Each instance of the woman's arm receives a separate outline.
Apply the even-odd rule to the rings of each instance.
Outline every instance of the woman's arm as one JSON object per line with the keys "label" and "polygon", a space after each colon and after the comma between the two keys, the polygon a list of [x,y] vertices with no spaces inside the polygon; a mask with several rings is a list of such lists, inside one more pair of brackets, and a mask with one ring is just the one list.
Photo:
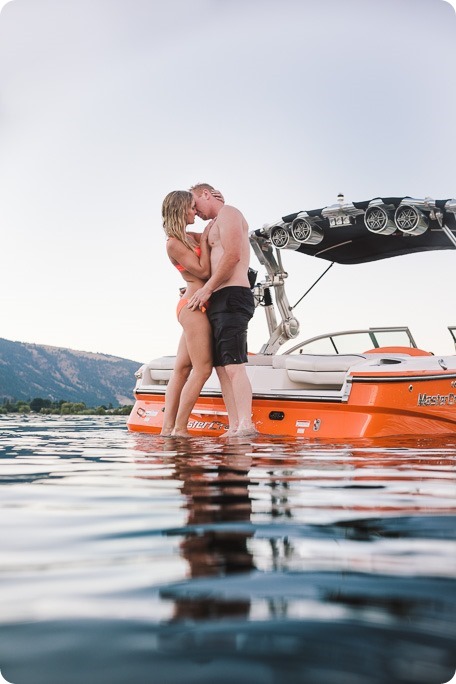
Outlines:
{"label": "woman's arm", "polygon": [[179,240],[175,238],[169,238],[166,244],[167,253],[173,264],[179,263],[184,267],[187,272],[201,279],[206,280],[210,275],[210,260],[209,249],[207,241],[207,236],[204,238],[202,233],[200,242],[201,252],[201,257],[198,257],[193,250],[188,248]]}
{"label": "woman's arm", "polygon": [[207,274],[205,277],[205,280],[209,278],[211,274],[210,251],[208,240],[209,230],[210,223],[200,236],[199,245],[201,250],[201,254],[199,259],[201,266]]}
{"label": "woman's arm", "polygon": [[186,234],[195,240],[195,241],[199,246],[201,235],[202,237],[202,233],[200,232],[187,231]]}

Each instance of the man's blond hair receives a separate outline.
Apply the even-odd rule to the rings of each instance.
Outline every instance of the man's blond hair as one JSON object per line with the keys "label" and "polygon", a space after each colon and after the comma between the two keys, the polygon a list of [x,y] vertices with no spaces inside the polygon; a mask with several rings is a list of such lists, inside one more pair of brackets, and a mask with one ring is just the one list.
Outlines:
{"label": "man's blond hair", "polygon": [[193,192],[199,196],[201,196],[201,195],[204,190],[208,190],[212,195],[215,190],[214,187],[207,183],[200,183],[196,184],[190,188],[190,192]]}
{"label": "man's blond hair", "polygon": [[198,183],[190,188],[190,192],[194,193],[199,197],[201,196],[204,190],[208,190],[212,196],[223,203],[225,203],[224,195],[220,191],[215,189],[214,187],[207,183]]}

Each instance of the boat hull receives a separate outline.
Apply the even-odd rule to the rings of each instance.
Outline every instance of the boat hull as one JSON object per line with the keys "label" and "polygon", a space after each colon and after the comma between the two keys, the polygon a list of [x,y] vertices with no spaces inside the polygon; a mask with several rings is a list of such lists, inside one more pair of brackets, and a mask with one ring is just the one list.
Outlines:
{"label": "boat hull", "polygon": [[[416,373],[403,375],[379,374],[374,378],[365,373],[354,374],[350,379],[350,390],[346,398],[307,397],[302,395],[282,396],[272,393],[268,396],[253,395],[253,421],[258,432],[267,435],[323,440],[370,438],[404,435],[439,435],[456,433],[456,386],[455,373],[442,373],[439,377],[430,374],[417,377]],[[200,396],[189,419],[188,428],[191,435],[221,436],[228,430],[228,416],[221,396]],[[128,421],[128,430],[157,434],[161,432],[165,394],[161,391],[144,393],[137,391],[136,402]]]}

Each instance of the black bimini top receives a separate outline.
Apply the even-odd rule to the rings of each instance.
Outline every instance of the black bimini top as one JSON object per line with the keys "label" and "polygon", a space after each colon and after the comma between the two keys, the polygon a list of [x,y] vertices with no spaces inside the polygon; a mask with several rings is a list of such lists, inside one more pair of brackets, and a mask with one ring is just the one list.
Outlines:
{"label": "black bimini top", "polygon": [[[424,251],[456,249],[456,200],[418,200],[407,197],[388,197],[347,204],[340,203],[321,209],[297,212],[283,217],[282,221],[254,233],[264,235],[276,247],[290,249],[341,264],[356,264]],[[315,233],[314,238],[307,239],[305,229]]]}

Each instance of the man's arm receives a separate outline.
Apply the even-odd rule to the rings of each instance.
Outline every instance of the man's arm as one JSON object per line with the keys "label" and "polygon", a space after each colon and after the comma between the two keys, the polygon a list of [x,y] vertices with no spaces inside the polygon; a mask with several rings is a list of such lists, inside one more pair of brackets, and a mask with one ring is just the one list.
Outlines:
{"label": "man's arm", "polygon": [[195,309],[205,304],[210,297],[214,290],[220,287],[231,275],[236,265],[240,260],[241,256],[241,245],[243,237],[243,225],[241,213],[233,207],[224,207],[218,219],[218,225],[220,240],[223,251],[223,253],[215,271],[203,287],[198,290],[189,300],[188,308]]}
{"label": "man's arm", "polygon": [[205,286],[211,293],[222,285],[227,280],[231,277],[233,270],[241,258],[241,247],[243,236],[243,225],[241,213],[233,207],[225,207],[220,213],[220,217],[218,220],[219,238],[223,252],[216,269],[211,275]]}

